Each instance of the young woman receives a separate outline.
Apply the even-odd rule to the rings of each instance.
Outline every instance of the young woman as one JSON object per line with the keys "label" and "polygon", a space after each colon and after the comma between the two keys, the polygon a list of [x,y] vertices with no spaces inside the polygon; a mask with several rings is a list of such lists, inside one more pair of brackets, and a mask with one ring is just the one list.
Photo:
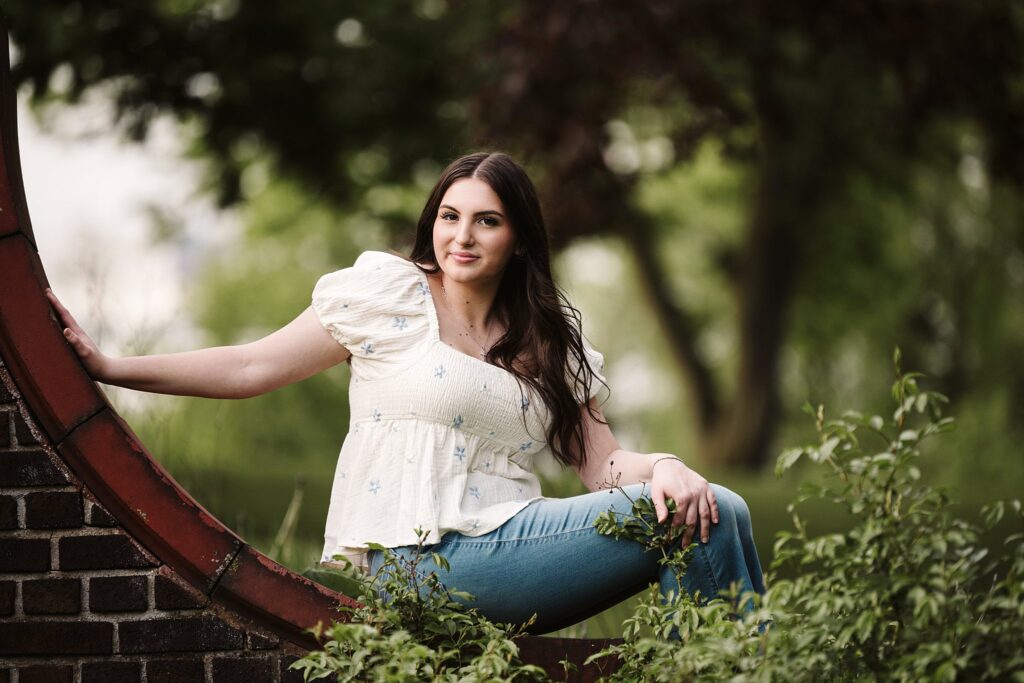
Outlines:
{"label": "young woman", "polygon": [[[351,364],[351,425],[338,459],[326,527],[322,562],[344,555],[371,573],[382,565],[381,553],[366,546],[376,542],[408,557],[417,543],[416,527],[426,532],[426,542],[452,565],[449,573],[435,567],[427,554],[420,570],[436,570],[444,585],[476,595],[473,605],[494,620],[521,624],[537,612],[534,632],[548,632],[579,621],[659,581],[664,593],[677,587],[669,571],[658,566],[658,553],[598,534],[592,522],[603,510],[630,511],[630,497],[649,496],[662,521],[668,517],[667,499],[677,502],[672,524],[687,524],[681,543],[699,540],[683,582],[688,591],[710,600],[735,582],[741,590],[765,590],[746,505],[737,494],[707,481],[672,454],[623,451],[602,416],[598,399],[605,388],[602,356],[583,339],[579,315],[552,281],[548,240],[534,186],[520,166],[502,153],[476,153],[457,159],[446,168],[421,213],[411,258],[367,251],[350,267],[322,276],[313,290],[312,305],[284,328],[249,344],[146,357],[112,358],[103,354],[50,292],[67,337],[92,376],[101,382],[152,392],[220,398],[252,397],[303,379],[346,360]],[[532,466],[535,457],[545,451],[575,470],[590,493],[566,499],[544,498]]]}

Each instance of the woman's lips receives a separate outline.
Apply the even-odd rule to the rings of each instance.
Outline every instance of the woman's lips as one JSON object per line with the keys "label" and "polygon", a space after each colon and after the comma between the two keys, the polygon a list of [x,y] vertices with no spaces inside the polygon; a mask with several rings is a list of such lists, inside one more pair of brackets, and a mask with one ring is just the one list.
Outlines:
{"label": "woman's lips", "polygon": [[455,253],[450,253],[450,256],[459,263],[470,263],[478,259],[478,257],[474,255],[469,254]]}

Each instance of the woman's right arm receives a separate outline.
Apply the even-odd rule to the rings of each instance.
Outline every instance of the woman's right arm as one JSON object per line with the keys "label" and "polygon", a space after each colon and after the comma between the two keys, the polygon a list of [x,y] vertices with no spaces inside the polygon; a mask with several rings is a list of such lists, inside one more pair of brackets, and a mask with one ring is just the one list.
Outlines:
{"label": "woman's right arm", "polygon": [[148,392],[215,398],[246,398],[263,394],[311,376],[348,359],[351,354],[324,329],[312,308],[308,308],[286,326],[259,340],[241,345],[216,347],[180,353],[114,358],[103,354],[51,291],[47,289],[47,295],[57,314],[65,335],[91,376],[100,382]]}

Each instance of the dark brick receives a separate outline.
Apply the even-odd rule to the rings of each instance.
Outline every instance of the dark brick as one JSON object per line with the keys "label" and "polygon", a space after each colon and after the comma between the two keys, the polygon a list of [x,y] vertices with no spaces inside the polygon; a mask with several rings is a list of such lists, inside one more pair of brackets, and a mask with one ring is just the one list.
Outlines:
{"label": "dark brick", "polygon": [[50,567],[50,539],[27,539],[7,538],[0,540],[0,572],[27,572],[48,571]]}
{"label": "dark brick", "polygon": [[147,683],[197,683],[205,680],[204,667],[202,660],[152,660],[146,662],[146,677]]}
{"label": "dark brick", "polygon": [[171,579],[158,574],[155,578],[155,600],[157,609],[166,610],[194,609],[204,606],[206,601],[198,591],[192,592]]}
{"label": "dark brick", "polygon": [[212,659],[212,683],[251,683],[255,681],[272,681],[272,662],[267,658],[255,658],[225,657]]}
{"label": "dark brick", "polygon": [[119,635],[120,649],[122,653],[172,652],[205,651],[240,649],[244,648],[244,633],[215,618],[207,616],[142,620],[138,621],[124,621],[119,624]]}
{"label": "dark brick", "polygon": [[117,526],[117,522],[112,515],[96,503],[90,503],[89,519],[87,523],[92,526],[103,527],[112,527]]}
{"label": "dark brick", "polygon": [[89,607],[92,612],[100,612],[142,611],[148,609],[148,579],[144,574],[143,575],[125,576],[93,578],[89,582]]}
{"label": "dark brick", "polygon": [[11,679],[11,669],[2,668],[0,671],[0,683],[10,683]]}
{"label": "dark brick", "polygon": [[32,666],[19,668],[19,683],[73,683],[73,666],[61,666],[51,665],[49,666]]}
{"label": "dark brick", "polygon": [[20,413],[14,411],[11,415],[14,422],[15,428],[15,437],[19,446],[26,446],[39,444],[32,433],[28,425]]}
{"label": "dark brick", "polygon": [[72,536],[61,538],[59,542],[59,566],[61,570],[85,569],[134,568],[154,566],[126,535],[119,534]]}
{"label": "dark brick", "polygon": [[280,683],[304,683],[303,675],[301,670],[290,668],[291,664],[298,660],[298,657],[287,655],[282,655],[280,659]]}
{"label": "dark brick", "polygon": [[277,648],[279,645],[279,640],[276,636],[270,635],[265,635],[254,632],[247,632],[247,649],[252,650],[264,650]]}
{"label": "dark brick", "polygon": [[52,462],[47,454],[41,451],[6,452],[0,455],[0,487],[20,487],[60,485],[67,485],[68,481]]}
{"label": "dark brick", "polygon": [[139,662],[121,661],[108,661],[106,662],[89,662],[81,664],[81,683],[139,683],[141,679],[141,666]]}
{"label": "dark brick", "polygon": [[0,412],[0,449],[5,449],[11,447],[10,430],[10,422],[9,413],[4,411],[5,412]]}
{"label": "dark brick", "polygon": [[0,617],[12,615],[14,613],[16,589],[16,583],[12,581],[0,581]]}
{"label": "dark brick", "polygon": [[75,491],[70,492],[42,492],[30,493],[25,496],[25,516],[26,528],[37,529],[77,528],[84,525],[81,493]]}
{"label": "dark brick", "polygon": [[81,610],[81,585],[79,579],[42,579],[22,581],[23,609],[26,614],[38,615],[43,614],[78,614]]}
{"label": "dark brick", "polygon": [[0,529],[14,529],[18,528],[17,508],[17,499],[11,496],[0,496]]}
{"label": "dark brick", "polygon": [[19,655],[24,656],[47,655],[112,654],[113,648],[113,624],[104,622],[89,622],[63,621],[61,622],[24,622],[18,623],[0,622],[0,655]]}

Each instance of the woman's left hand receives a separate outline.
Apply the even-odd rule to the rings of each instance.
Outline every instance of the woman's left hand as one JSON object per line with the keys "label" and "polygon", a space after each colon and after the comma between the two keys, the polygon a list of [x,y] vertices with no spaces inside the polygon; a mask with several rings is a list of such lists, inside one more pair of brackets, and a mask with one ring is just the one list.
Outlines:
{"label": "woman's left hand", "polygon": [[664,522],[668,515],[667,500],[672,498],[676,503],[676,511],[671,522],[672,526],[686,525],[682,543],[683,548],[688,546],[692,541],[698,519],[700,519],[701,541],[705,543],[709,540],[711,523],[717,524],[719,520],[719,512],[715,495],[706,479],[685,465],[681,460],[667,457],[667,454],[654,454],[654,461],[651,483],[652,487],[652,498],[659,522]]}

